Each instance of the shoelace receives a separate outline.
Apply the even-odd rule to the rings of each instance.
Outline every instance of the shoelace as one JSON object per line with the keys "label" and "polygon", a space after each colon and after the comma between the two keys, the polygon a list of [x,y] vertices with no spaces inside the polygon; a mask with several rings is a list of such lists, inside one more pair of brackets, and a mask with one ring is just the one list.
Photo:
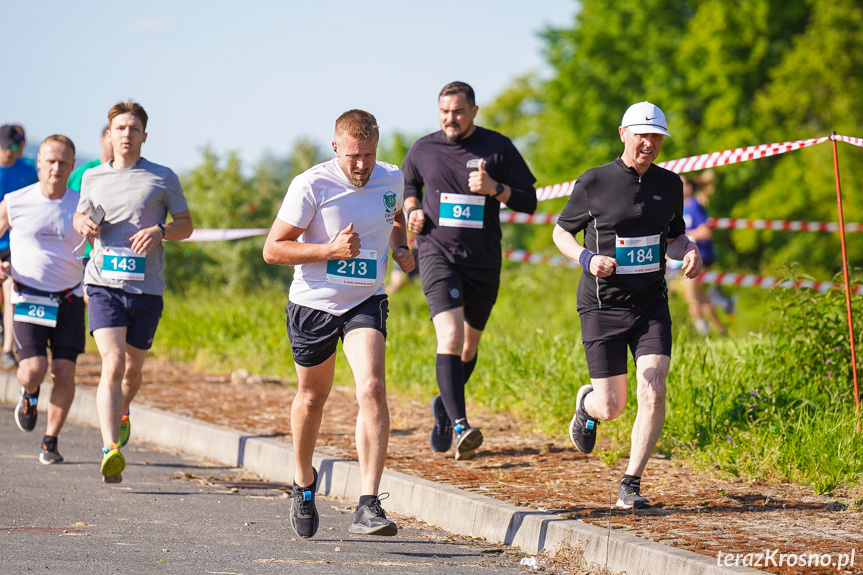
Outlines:
{"label": "shoelace", "polygon": [[293,496],[296,500],[296,502],[299,507],[299,515],[304,516],[311,516],[311,508],[312,498],[306,499],[305,493],[311,491],[308,489],[302,489],[300,490],[294,490]]}
{"label": "shoelace", "polygon": [[381,501],[387,499],[391,495],[387,492],[379,495],[368,507],[371,512],[376,516],[386,518],[385,512],[382,508]]}

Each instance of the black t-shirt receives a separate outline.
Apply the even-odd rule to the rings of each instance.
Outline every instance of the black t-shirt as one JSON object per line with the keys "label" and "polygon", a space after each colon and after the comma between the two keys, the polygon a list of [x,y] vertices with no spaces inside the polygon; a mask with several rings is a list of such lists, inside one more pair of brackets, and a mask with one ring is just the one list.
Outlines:
{"label": "black t-shirt", "polygon": [[628,308],[667,299],[667,287],[664,279],[666,243],[685,233],[682,184],[679,175],[652,164],[642,177],[618,157],[614,162],[587,171],[578,178],[568,201],[557,222],[560,227],[573,234],[585,230],[584,246],[596,254],[617,258],[618,267],[613,275],[600,279],[584,269],[577,291],[578,313],[595,309]]}
{"label": "black t-shirt", "polygon": [[[411,148],[402,166],[402,171],[405,177],[405,198],[414,197],[421,200],[426,220],[424,230],[417,236],[419,257],[428,254],[441,254],[454,264],[482,268],[501,268],[501,232],[499,216],[500,202],[493,197],[470,193],[468,186],[469,174],[477,169],[479,159],[483,159],[486,170],[494,181],[510,186],[512,193],[507,207],[516,211],[533,213],[537,207],[536,193],[533,185],[536,180],[520,154],[509,139],[494,131],[478,127],[468,138],[454,142],[447,139],[442,130],[419,139]],[[453,222],[453,208],[461,218],[460,224],[464,224],[464,213],[477,215],[479,207],[483,210],[481,227],[478,219],[471,223],[478,227],[453,227],[440,224],[441,194],[460,194],[473,196],[479,204],[463,204],[455,206],[450,202],[445,202],[445,221]]]}

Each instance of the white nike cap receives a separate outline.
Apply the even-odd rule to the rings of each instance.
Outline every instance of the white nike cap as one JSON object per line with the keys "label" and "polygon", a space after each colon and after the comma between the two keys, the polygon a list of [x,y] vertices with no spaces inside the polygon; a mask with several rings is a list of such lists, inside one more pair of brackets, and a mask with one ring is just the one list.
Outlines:
{"label": "white nike cap", "polygon": [[661,134],[667,136],[671,136],[667,130],[667,123],[665,115],[660,108],[649,102],[645,101],[631,105],[625,113],[621,122],[621,127],[630,128],[631,132],[638,134],[653,133]]}

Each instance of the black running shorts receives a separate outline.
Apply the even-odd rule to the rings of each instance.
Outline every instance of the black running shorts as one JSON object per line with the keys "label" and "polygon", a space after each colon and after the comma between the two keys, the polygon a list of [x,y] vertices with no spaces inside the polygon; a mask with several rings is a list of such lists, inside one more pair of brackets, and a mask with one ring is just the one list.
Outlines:
{"label": "black running shorts", "polygon": [[435,254],[426,254],[419,259],[420,277],[432,318],[442,312],[464,306],[465,321],[476,330],[484,330],[497,298],[500,282],[500,268],[475,268],[460,266],[449,262],[445,257]]}
{"label": "black running shorts", "polygon": [[324,362],[335,353],[339,339],[344,339],[345,335],[354,329],[369,328],[381,332],[386,339],[386,322],[388,315],[388,303],[387,296],[382,294],[373,296],[342,315],[338,316],[322,311],[289,302],[286,307],[287,321],[287,331],[294,360],[299,365],[305,367],[313,367]]}
{"label": "black running shorts", "polygon": [[663,355],[671,357],[672,345],[672,324],[667,301],[662,300],[657,302],[629,309],[614,308],[590,310],[580,315],[582,336],[590,377],[595,379],[606,378],[627,373],[627,346],[636,360],[643,355]]}
{"label": "black running shorts", "polygon": [[50,343],[52,359],[64,359],[75,362],[78,355],[84,351],[86,339],[85,318],[85,307],[83,298],[71,296],[61,300],[57,313],[57,323],[56,327],[50,327],[18,321],[14,321],[13,328],[15,345],[19,360],[40,356],[47,357],[47,349]]}

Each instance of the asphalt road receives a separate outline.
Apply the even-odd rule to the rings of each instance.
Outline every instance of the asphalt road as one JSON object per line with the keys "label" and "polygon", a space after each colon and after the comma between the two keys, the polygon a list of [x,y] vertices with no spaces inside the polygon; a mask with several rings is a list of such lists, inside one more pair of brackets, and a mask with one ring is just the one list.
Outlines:
{"label": "asphalt road", "polygon": [[38,453],[45,422],[43,411],[33,433],[23,433],[14,425],[12,405],[0,405],[0,573],[13,575],[26,573],[76,575],[120,573],[127,574],[286,574],[370,574],[374,573],[429,574],[525,573],[518,563],[522,555],[505,547],[484,544],[449,535],[406,518],[390,515],[401,527],[397,537],[354,536],[348,532],[355,503],[317,497],[322,526],[313,540],[302,540],[295,535],[289,524],[290,502],[282,485],[256,481],[236,469],[134,443],[124,449],[127,465],[122,485],[103,485],[99,471],[101,441],[97,430],[66,423],[58,447],[67,462],[49,466],[39,464]]}

